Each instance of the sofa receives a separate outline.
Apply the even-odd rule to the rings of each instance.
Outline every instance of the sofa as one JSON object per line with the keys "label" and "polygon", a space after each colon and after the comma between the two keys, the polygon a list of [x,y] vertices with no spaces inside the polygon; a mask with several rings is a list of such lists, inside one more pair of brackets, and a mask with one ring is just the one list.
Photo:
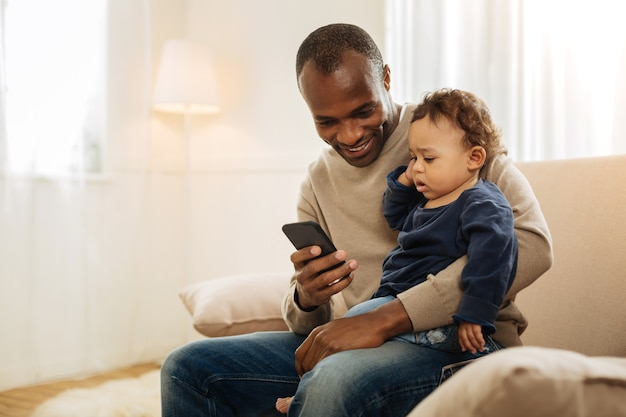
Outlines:
{"label": "sofa", "polygon": [[[563,416],[626,417],[626,253],[626,155],[521,163],[516,164],[530,181],[549,225],[553,240],[554,266],[536,282],[517,296],[517,303],[529,320],[529,326],[522,336],[524,346],[502,350],[465,366],[413,410],[409,417],[488,416]],[[261,330],[285,330],[279,306],[289,282],[284,273],[227,277],[196,283],[182,289],[180,296],[192,316],[194,327],[203,335],[212,337]]]}

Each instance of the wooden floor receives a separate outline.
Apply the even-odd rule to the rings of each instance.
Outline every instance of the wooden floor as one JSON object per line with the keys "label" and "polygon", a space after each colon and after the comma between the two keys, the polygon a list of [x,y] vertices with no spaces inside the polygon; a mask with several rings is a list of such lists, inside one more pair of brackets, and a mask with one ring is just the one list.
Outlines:
{"label": "wooden floor", "polygon": [[88,388],[93,387],[110,380],[123,378],[136,377],[148,372],[159,368],[159,364],[154,363],[132,366],[131,367],[109,372],[104,374],[80,380],[73,380],[61,381],[48,384],[0,392],[0,417],[28,417],[39,404],[65,390],[73,388]]}

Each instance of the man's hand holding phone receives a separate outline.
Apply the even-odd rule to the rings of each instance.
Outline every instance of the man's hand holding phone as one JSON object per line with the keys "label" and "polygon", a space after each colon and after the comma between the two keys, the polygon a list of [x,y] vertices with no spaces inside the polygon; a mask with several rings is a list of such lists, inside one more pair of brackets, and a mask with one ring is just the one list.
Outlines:
{"label": "man's hand holding phone", "polygon": [[[328,302],[333,294],[340,292],[353,281],[353,271],[357,269],[358,263],[354,260],[346,261],[346,252],[336,249],[320,227],[314,221],[287,225],[282,228],[298,250],[290,256],[296,271],[296,291],[300,308],[311,310]],[[366,314],[336,319],[314,328],[296,351],[296,369],[300,376],[312,369],[319,361],[337,352],[354,349],[368,348],[380,346],[386,340],[395,335],[410,331],[412,324],[400,300],[395,300]]]}
{"label": "man's hand holding phone", "polygon": [[298,250],[291,255],[291,260],[294,265],[296,281],[297,300],[300,307],[305,310],[313,309],[330,301],[331,296],[341,291],[351,283],[353,278],[353,271],[359,267],[356,260],[346,261],[347,254],[341,250],[337,250],[318,224],[313,222],[301,222],[284,225],[283,230]]}

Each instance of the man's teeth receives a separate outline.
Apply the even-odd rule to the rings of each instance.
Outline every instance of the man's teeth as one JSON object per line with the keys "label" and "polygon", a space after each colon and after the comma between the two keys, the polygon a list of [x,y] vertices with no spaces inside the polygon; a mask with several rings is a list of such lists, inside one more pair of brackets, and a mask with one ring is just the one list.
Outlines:
{"label": "man's teeth", "polygon": [[365,143],[357,147],[351,148],[348,150],[351,152],[355,152],[359,151],[363,149],[367,146],[367,143]]}

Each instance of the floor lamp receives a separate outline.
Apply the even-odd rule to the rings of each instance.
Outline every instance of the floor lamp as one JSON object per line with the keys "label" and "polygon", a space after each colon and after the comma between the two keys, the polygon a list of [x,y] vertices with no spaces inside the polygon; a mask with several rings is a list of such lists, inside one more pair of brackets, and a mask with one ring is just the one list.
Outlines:
{"label": "floor lamp", "polygon": [[192,114],[211,114],[219,111],[219,94],[213,59],[210,49],[205,45],[201,43],[183,39],[172,39],[165,43],[160,60],[153,97],[153,107],[158,111],[182,114],[184,118],[184,146],[185,204],[184,244],[185,258],[185,279],[188,283],[190,277],[191,247],[190,176],[190,120]]}

